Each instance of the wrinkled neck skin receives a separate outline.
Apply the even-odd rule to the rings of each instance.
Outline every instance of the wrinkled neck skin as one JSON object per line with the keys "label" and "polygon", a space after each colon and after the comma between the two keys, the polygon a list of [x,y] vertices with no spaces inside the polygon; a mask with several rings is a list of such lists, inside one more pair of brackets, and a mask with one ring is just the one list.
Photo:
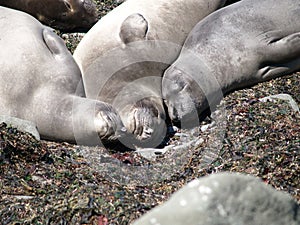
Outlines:
{"label": "wrinkled neck skin", "polygon": [[185,46],[198,53],[208,67],[212,70],[213,74],[220,84],[224,93],[227,93],[235,90],[253,85],[294,71],[299,68],[299,41],[299,4],[292,0],[281,1],[279,0],[261,1],[257,0],[250,0],[248,1],[240,1],[237,3],[219,10],[210,15],[197,24],[186,40]]}
{"label": "wrinkled neck skin", "polygon": [[[35,97],[36,101],[40,102],[39,107],[35,110],[39,110],[39,116],[31,119],[36,122],[38,128],[42,138],[49,140],[57,140],[66,141],[72,143],[76,143],[76,135],[78,138],[88,130],[87,126],[91,128],[92,124],[91,121],[94,116],[89,118],[88,116],[80,111],[88,107],[86,105],[82,105],[82,109],[80,110],[80,104],[84,102],[84,98],[79,97],[70,95],[64,97],[51,95],[49,97],[54,99],[52,100],[56,102],[56,107],[48,107],[47,104],[49,103],[44,103],[44,93]],[[47,124],[43,123],[47,120]],[[29,120],[31,115],[28,115]]]}
{"label": "wrinkled neck skin", "polygon": [[[57,102],[57,107],[53,108],[50,112],[41,104],[40,113],[44,116],[48,116],[48,118],[35,118],[38,127],[42,138],[50,140],[57,140],[66,141],[72,143],[76,143],[80,145],[90,145],[88,146],[102,145],[102,141],[112,141],[118,139],[117,130],[122,128],[123,126],[120,119],[109,104],[72,95],[68,95]],[[43,121],[46,119],[50,120],[49,121],[48,125],[44,126]],[[44,107],[46,110],[42,111]]]}
{"label": "wrinkled neck skin", "polygon": [[222,99],[224,90],[221,82],[219,78],[218,72],[210,63],[211,60],[207,60],[207,58],[196,52],[187,49],[183,49],[184,53],[179,56],[178,60],[174,63],[175,67],[181,70],[186,75],[190,78],[189,85],[191,85],[192,89],[197,89],[199,97],[198,96],[199,103],[203,103],[205,98],[208,101],[209,105],[214,105]]}
{"label": "wrinkled neck skin", "polygon": [[96,100],[92,100],[75,96],[72,96],[72,119],[73,133],[76,140],[77,144],[94,146],[97,145],[102,145],[102,141],[115,141],[119,136],[119,132],[123,127],[123,125],[120,118],[116,112],[111,105]]}

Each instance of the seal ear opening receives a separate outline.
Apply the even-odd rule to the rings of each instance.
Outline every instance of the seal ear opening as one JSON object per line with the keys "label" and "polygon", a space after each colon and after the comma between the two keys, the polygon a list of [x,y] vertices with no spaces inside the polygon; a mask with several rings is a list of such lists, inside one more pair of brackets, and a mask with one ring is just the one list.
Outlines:
{"label": "seal ear opening", "polygon": [[53,55],[61,55],[65,54],[68,50],[67,50],[65,45],[62,39],[59,38],[55,33],[50,30],[46,28],[44,29],[43,30],[43,38],[45,43],[47,47]]}
{"label": "seal ear opening", "polygon": [[128,44],[128,43],[136,41],[145,40],[148,30],[148,23],[146,19],[140,14],[138,13],[134,13],[126,18],[123,22],[121,26],[119,35],[124,44]]}

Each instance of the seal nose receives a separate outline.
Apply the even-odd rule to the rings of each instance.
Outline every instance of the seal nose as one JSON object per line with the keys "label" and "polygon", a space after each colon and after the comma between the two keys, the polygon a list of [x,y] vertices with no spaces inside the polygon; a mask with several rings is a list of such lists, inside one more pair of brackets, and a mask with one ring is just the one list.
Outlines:
{"label": "seal nose", "polygon": [[116,131],[115,132],[116,137],[118,138],[122,138],[123,137],[127,134],[127,130],[126,127],[122,126],[120,127],[118,126]]}
{"label": "seal nose", "polygon": [[164,102],[167,107],[167,112],[172,122],[179,122],[179,115],[177,110],[172,103],[172,102],[165,99]]}
{"label": "seal nose", "polygon": [[173,108],[173,112],[171,116],[169,115],[172,121],[172,122],[176,124],[180,122],[179,116],[177,111],[176,108]]}

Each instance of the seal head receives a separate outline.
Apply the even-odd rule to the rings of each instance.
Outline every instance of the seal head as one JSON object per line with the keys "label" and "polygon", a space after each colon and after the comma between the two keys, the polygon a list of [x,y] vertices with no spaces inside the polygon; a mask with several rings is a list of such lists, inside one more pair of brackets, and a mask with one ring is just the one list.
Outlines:
{"label": "seal head", "polygon": [[33,16],[46,25],[59,30],[63,32],[87,32],[98,20],[98,14],[95,3],[91,0],[21,0],[17,1],[13,0],[0,0],[0,6],[3,6],[23,11]]}

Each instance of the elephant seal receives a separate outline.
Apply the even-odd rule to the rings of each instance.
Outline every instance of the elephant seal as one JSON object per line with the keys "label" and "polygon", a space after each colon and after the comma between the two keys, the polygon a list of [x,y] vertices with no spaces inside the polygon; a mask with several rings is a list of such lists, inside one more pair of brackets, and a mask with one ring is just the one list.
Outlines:
{"label": "elephant seal", "polygon": [[73,142],[80,144],[94,144],[99,142],[99,137],[104,140],[112,140],[117,138],[117,128],[123,129],[120,118],[111,105],[102,102],[85,98],[80,69],[78,67],[70,52],[67,49],[62,39],[30,15],[19,11],[3,7],[0,7],[0,50],[0,63],[1,67],[0,74],[0,114],[5,115],[12,116],[34,122],[38,129],[42,138],[50,140],[55,140]]}
{"label": "elephant seal", "polygon": [[30,14],[36,18],[43,23],[49,26],[64,32],[87,32],[98,20],[98,15],[95,3],[91,0],[0,0],[0,6],[3,6],[23,11]]}
{"label": "elephant seal", "polygon": [[161,142],[165,135],[165,113],[161,95],[161,77],[164,71],[177,57],[186,37],[195,24],[210,13],[224,5],[225,1],[219,0],[176,0],[172,1],[166,0],[127,0],[102,18],[84,37],[76,48],[73,56],[81,69],[86,93],[88,98],[97,99],[110,103],[115,107],[128,131],[132,133],[138,144],[151,147],[156,146]]}
{"label": "elephant seal", "polygon": [[176,61],[165,71],[162,83],[162,92],[171,120],[183,123],[187,127],[199,124],[197,120],[205,110],[216,105],[222,98],[224,94],[265,81],[294,72],[300,68],[300,1],[288,0],[284,1],[276,0],[263,1],[257,0],[244,0],[223,8],[213,13],[198,23],[193,29],[187,38],[180,54]]}

